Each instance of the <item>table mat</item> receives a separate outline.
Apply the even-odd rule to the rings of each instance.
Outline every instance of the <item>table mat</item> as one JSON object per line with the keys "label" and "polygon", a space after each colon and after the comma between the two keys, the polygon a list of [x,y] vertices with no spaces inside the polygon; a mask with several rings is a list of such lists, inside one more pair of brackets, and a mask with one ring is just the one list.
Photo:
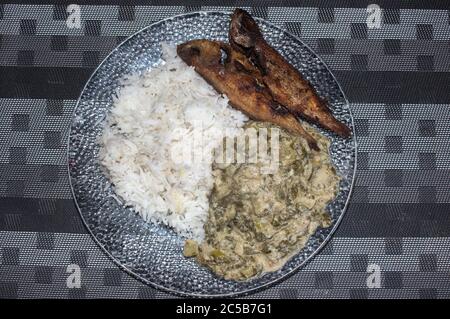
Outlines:
{"label": "table mat", "polygon": [[[358,145],[357,176],[347,213],[334,237],[318,255],[302,269],[286,280],[247,297],[262,298],[450,298],[450,10],[444,1],[378,1],[374,10],[367,1],[166,1],[114,0],[78,1],[74,8],[70,2],[49,0],[40,2],[11,0],[0,6],[0,298],[165,298],[174,296],[148,286],[119,269],[94,242],[82,223],[72,199],[66,165],[67,141],[71,115],[81,90],[94,69],[116,45],[143,27],[164,18],[190,11],[209,10],[232,10],[236,5],[287,30],[297,36],[321,56],[333,72],[348,98],[355,120]],[[81,288],[67,288],[71,264],[79,265],[81,272]],[[78,8],[81,15],[79,28],[67,22]]]}

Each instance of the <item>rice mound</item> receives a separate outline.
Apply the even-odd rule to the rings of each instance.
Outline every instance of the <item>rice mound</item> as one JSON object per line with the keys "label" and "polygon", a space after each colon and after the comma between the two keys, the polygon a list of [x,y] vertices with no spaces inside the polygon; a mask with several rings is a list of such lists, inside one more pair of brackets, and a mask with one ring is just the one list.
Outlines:
{"label": "rice mound", "polygon": [[171,227],[181,236],[194,239],[201,243],[204,237],[203,225],[207,221],[209,202],[208,197],[213,186],[212,165],[207,161],[174,161],[173,150],[184,145],[197,134],[202,134],[203,138],[193,144],[193,151],[209,152],[221,146],[224,135],[231,137],[237,136],[241,127],[248,118],[242,113],[228,106],[228,99],[218,93],[197,74],[193,68],[188,66],[177,56],[175,46],[162,43],[163,57],[163,64],[140,75],[132,75],[123,80],[121,89],[117,96],[101,137],[102,148],[100,154],[100,159],[115,187],[115,191],[127,205],[132,205],[146,221],[165,224]]}

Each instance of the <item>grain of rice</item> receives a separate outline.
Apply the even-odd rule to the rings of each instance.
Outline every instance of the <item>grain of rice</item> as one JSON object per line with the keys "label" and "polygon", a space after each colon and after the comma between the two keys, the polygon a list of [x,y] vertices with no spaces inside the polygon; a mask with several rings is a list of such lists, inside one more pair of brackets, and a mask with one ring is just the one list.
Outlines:
{"label": "grain of rice", "polygon": [[[229,106],[227,98],[220,95],[195,72],[193,68],[188,66],[178,57],[174,46],[162,43],[164,64],[140,75],[131,75],[123,80],[121,89],[110,113],[101,139],[102,145],[100,159],[115,187],[115,191],[127,205],[132,205],[146,221],[167,224],[183,237],[195,239],[199,242],[204,238],[203,226],[207,219],[209,203],[207,199],[213,184],[211,162],[194,162],[176,163],[170,153],[174,147],[183,146],[190,134],[200,133],[209,138],[203,138],[200,143],[195,143],[194,147],[208,152],[221,145],[224,131],[229,136],[236,136],[247,119],[245,115]],[[184,132],[190,132],[186,137]]]}

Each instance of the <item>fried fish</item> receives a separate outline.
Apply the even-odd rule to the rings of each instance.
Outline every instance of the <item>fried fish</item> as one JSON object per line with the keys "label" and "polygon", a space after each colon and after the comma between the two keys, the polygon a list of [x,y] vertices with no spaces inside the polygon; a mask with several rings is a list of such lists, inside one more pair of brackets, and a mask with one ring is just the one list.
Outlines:
{"label": "fried fish", "polygon": [[294,114],[319,125],[341,136],[346,137],[350,136],[350,129],[344,124],[340,122],[334,117],[329,109],[325,104],[317,95],[312,87],[293,66],[288,63],[279,53],[266,42],[257,24],[246,10],[236,9],[233,13],[229,31],[229,40],[232,48],[244,54],[259,72],[252,71],[253,76],[261,78],[274,100],[285,107]]}
{"label": "fried fish", "polygon": [[[217,41],[203,40],[192,40],[177,46],[177,53],[182,60],[190,66],[194,66],[195,70],[199,74],[220,93],[224,94],[228,97],[230,105],[246,114],[251,118],[255,120],[271,122],[290,131],[298,134],[305,138],[311,149],[318,150],[317,143],[313,137],[305,131],[298,119],[285,108],[274,100],[263,84],[259,82],[258,78],[253,76],[249,70],[252,66],[246,62],[247,59],[240,53],[232,49],[229,44]],[[226,55],[225,60],[222,55]]]}

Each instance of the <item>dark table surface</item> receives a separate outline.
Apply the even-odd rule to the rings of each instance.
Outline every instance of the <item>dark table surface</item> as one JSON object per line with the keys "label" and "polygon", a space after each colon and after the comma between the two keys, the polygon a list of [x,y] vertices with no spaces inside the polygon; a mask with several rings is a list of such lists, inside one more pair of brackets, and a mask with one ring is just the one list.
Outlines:
{"label": "dark table surface", "polygon": [[[16,1],[0,5],[0,298],[68,297],[163,298],[172,296],[147,286],[120,270],[94,242],[82,224],[71,195],[66,166],[66,144],[71,115],[83,86],[97,65],[122,40],[155,21],[188,11],[209,10],[230,10],[237,6],[247,8],[255,16],[264,18],[286,29],[300,38],[321,56],[333,71],[347,96],[355,118],[358,141],[358,168],[353,195],[344,220],[330,243],[307,266],[285,281],[249,297],[338,298],[358,297],[409,298],[450,298],[450,13],[447,1],[375,1],[381,8],[380,25],[367,24],[367,1],[216,1],[190,1],[195,6],[184,6],[188,1],[99,0],[79,1],[81,12],[81,28],[68,28],[66,7],[71,1]],[[66,284],[67,268],[71,263],[81,266],[82,288],[69,289]],[[367,286],[368,268],[381,270],[380,288]]]}

